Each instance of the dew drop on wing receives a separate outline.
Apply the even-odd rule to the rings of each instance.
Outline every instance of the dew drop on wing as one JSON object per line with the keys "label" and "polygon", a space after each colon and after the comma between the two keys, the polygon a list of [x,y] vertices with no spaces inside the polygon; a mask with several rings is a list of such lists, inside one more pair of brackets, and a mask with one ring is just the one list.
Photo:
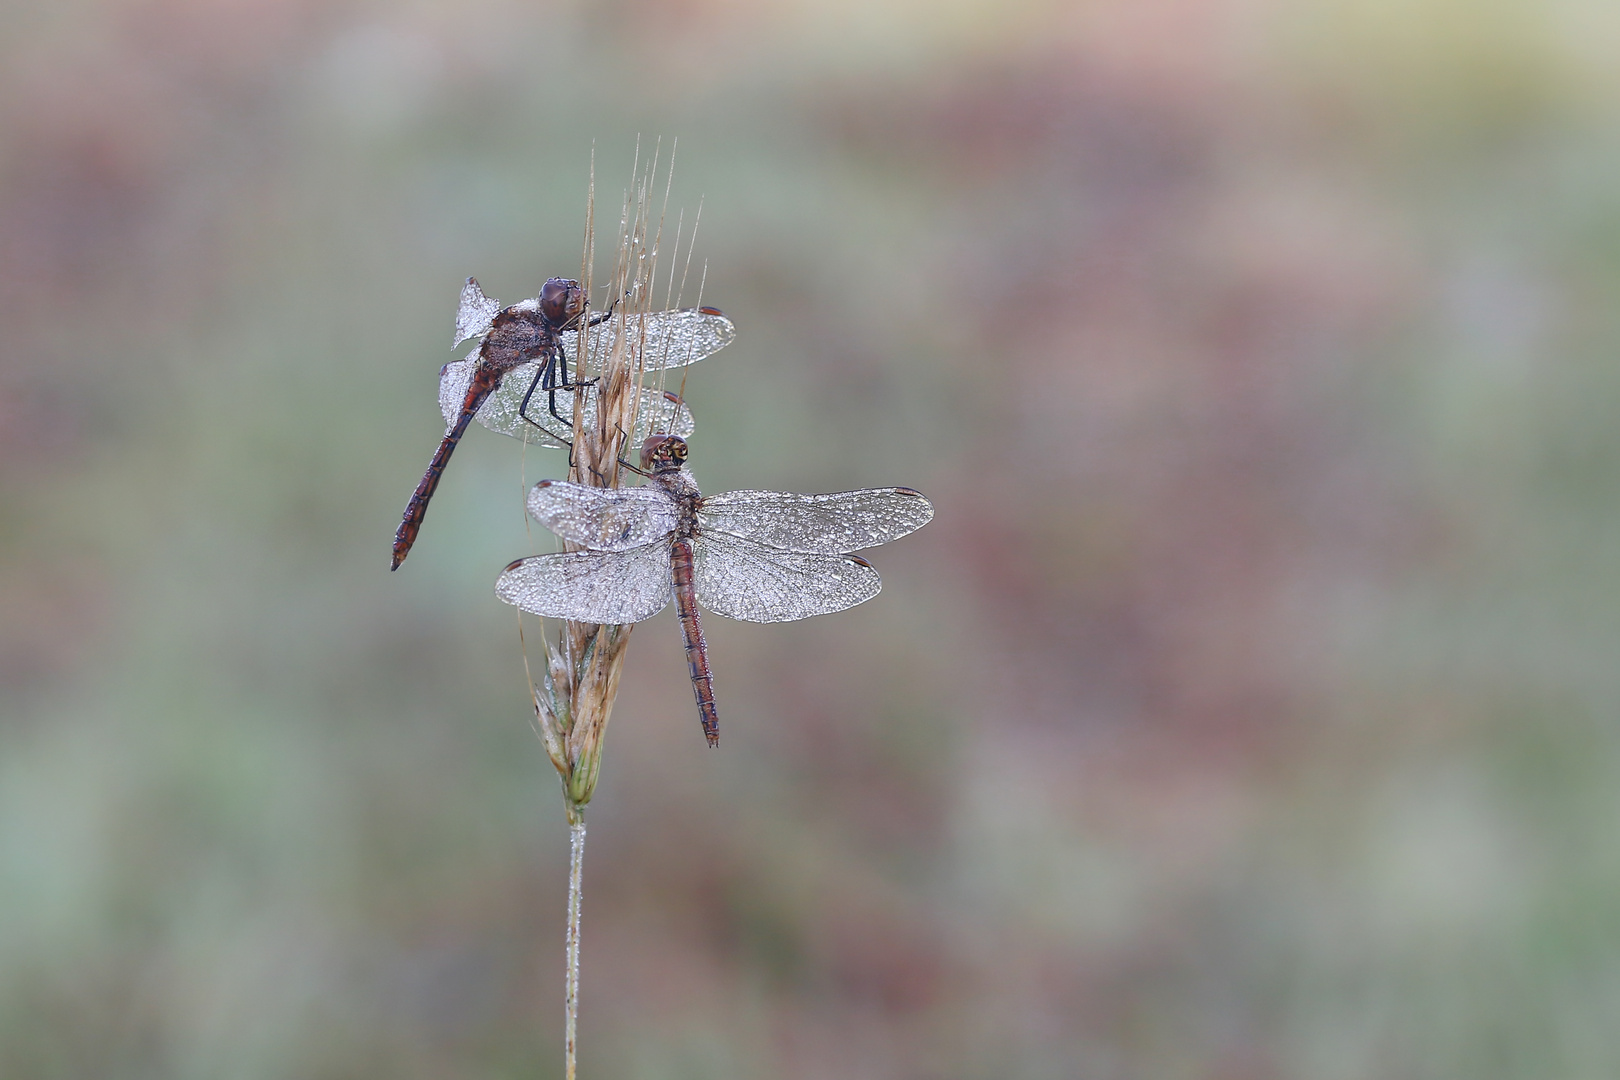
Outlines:
{"label": "dew drop on wing", "polygon": [[502,309],[499,300],[485,296],[475,278],[468,277],[463,287],[456,319],[456,326],[452,348],[469,338],[481,335],[489,329],[495,317]]}
{"label": "dew drop on wing", "polygon": [[[710,356],[735,340],[735,325],[717,309],[704,307],[668,310],[627,317],[622,327],[630,339],[641,343],[646,370],[665,370],[688,365]],[[622,326],[617,318],[603,324],[589,341],[593,364],[602,364],[613,350]],[[565,335],[561,343],[571,362],[575,362],[575,344],[569,339],[574,335]]]}
{"label": "dew drop on wing", "polygon": [[811,495],[753,490],[736,490],[705,498],[697,509],[700,522],[707,531],[728,533],[781,549],[808,552],[848,552],[893,541],[919,528],[933,517],[931,503],[910,488],[879,488]]}

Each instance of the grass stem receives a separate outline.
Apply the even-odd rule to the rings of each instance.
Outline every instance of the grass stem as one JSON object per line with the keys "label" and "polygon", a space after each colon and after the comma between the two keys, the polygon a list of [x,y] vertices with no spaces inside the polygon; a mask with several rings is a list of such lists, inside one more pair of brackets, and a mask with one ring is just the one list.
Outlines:
{"label": "grass stem", "polygon": [[576,1034],[580,969],[580,932],[583,854],[586,836],[586,826],[582,811],[570,826],[571,848],[566,942],[567,968],[565,984],[565,1080],[576,1080]]}

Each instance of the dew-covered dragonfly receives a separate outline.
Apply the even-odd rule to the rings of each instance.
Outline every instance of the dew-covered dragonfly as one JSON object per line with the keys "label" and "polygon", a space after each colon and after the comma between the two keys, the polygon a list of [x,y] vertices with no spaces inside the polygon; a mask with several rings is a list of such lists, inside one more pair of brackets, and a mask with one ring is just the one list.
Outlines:
{"label": "dew-covered dragonfly", "polygon": [[872,564],[850,553],[898,539],[928,523],[934,512],[928,500],[914,489],[893,487],[811,495],[744,490],[703,497],[685,464],[687,445],[681,437],[657,434],[644,441],[641,459],[653,482],[636,488],[606,489],[559,481],[541,481],[528,496],[528,513],[561,538],[583,549],[516,560],[501,573],[495,589],[499,599],[537,615],[603,624],[628,624],[651,618],[675,598],[700,717],[709,746],[718,745],[718,720],[698,605],[728,618],[764,623],[789,621],[845,610],[878,595],[882,583]]}
{"label": "dew-covered dragonfly", "polygon": [[[394,542],[391,569],[397,569],[410,550],[425,517],[427,505],[457,444],[474,416],[487,428],[544,446],[567,447],[575,404],[573,394],[582,391],[580,405],[585,425],[594,424],[595,396],[584,392],[589,383],[570,382],[568,365],[572,359],[576,376],[581,367],[576,330],[589,333],[589,357],[598,371],[617,346],[620,333],[636,346],[644,371],[680,367],[713,354],[736,337],[733,325],[716,309],[707,307],[632,314],[609,320],[607,312],[585,320],[586,295],[575,280],[556,278],[548,280],[537,297],[506,307],[484,294],[475,279],[469,278],[462,291],[453,347],[473,338],[477,343],[465,358],[442,368],[439,396],[447,430],[429,466],[407,505]],[[641,439],[654,429],[689,434],[693,426],[690,412],[678,398],[650,387],[642,389],[633,439]],[[546,394],[547,411],[530,410],[537,390]]]}

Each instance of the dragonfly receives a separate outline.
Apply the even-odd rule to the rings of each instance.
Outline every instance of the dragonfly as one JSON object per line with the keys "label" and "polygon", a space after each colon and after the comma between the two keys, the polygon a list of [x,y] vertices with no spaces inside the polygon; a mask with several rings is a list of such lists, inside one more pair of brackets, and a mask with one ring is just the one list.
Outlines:
{"label": "dragonfly", "polygon": [[[443,470],[472,419],[493,430],[543,446],[568,447],[576,392],[583,394],[579,406],[586,426],[595,423],[595,396],[584,393],[592,382],[570,381],[568,364],[580,372],[579,337],[590,328],[587,356],[599,371],[624,337],[642,356],[644,371],[680,367],[713,354],[735,338],[735,327],[718,309],[707,307],[630,314],[610,320],[611,310],[586,319],[587,298],[576,280],[549,278],[538,296],[507,307],[484,294],[477,281],[469,276],[461,295],[452,347],[474,338],[476,343],[466,357],[441,369],[439,399],[447,430],[427,470],[408,503],[394,541],[391,569],[398,569],[414,543]],[[687,434],[694,428],[690,412],[677,396],[643,387],[633,439],[658,429]],[[537,415],[529,411],[536,392],[546,393],[548,409]]]}
{"label": "dragonfly", "polygon": [[785,622],[846,610],[879,594],[882,582],[874,566],[853,552],[899,539],[931,521],[934,509],[921,492],[902,486],[809,495],[744,489],[704,497],[685,464],[688,448],[682,437],[660,433],[644,440],[641,458],[651,482],[634,488],[598,488],[562,481],[541,481],[526,500],[530,515],[576,549],[521,559],[507,566],[496,582],[496,597],[535,615],[602,624],[630,624],[650,618],[675,599],[699,716],[709,746],[718,745],[718,716],[699,607],[729,618],[760,623]]}

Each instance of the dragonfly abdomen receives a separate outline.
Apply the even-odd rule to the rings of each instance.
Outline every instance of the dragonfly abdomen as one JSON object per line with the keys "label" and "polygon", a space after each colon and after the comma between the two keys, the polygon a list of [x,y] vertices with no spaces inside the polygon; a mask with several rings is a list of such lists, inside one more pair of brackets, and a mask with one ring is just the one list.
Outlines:
{"label": "dragonfly abdomen", "polygon": [[691,680],[706,739],[711,747],[718,746],[718,719],[710,669],[696,601],[691,539],[681,537],[673,541],[671,552],[671,572],[673,591],[684,639]]}
{"label": "dragonfly abdomen", "polygon": [[391,570],[397,570],[408,554],[424,521],[426,509],[449,459],[478,409],[500,383],[503,372],[488,370],[481,365],[474,374],[461,411],[454,426],[443,438],[419,484],[408,502],[394,540]]}

